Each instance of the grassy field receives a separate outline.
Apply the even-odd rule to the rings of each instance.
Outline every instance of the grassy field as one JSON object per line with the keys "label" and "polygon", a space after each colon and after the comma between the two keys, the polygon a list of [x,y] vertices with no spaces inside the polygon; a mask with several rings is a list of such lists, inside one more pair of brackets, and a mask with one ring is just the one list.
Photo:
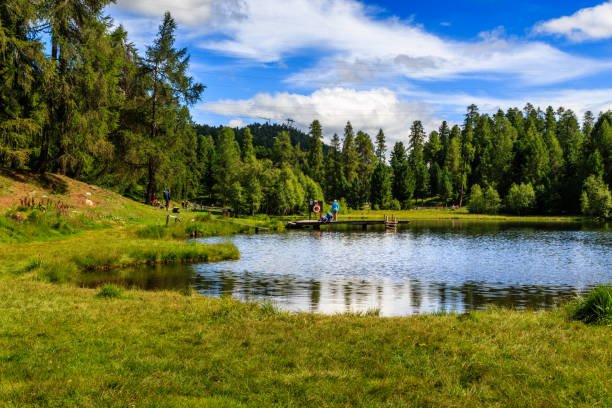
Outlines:
{"label": "grassy field", "polygon": [[[612,326],[586,324],[569,319],[570,307],[547,312],[523,312],[495,309],[462,315],[435,315],[385,319],[374,315],[336,315],[290,314],[277,311],[271,304],[242,303],[226,298],[205,298],[192,293],[139,291],[109,286],[92,289],[76,287],[83,277],[121,266],[198,260],[211,261],[236,258],[240,255],[232,244],[202,245],[183,241],[196,232],[201,236],[253,233],[252,224],[282,230],[278,220],[265,217],[227,220],[204,214],[181,214],[182,221],[165,228],[165,211],[141,205],[107,191],[55,175],[47,182],[26,174],[2,174],[0,178],[0,282],[0,407],[197,406],[224,407],[301,406],[514,406],[519,407],[612,406]],[[396,213],[399,218],[436,219],[472,218],[468,213],[440,211]],[[23,196],[53,201],[43,209],[21,203]],[[354,212],[347,216],[380,218],[385,212]]]}
{"label": "grassy field", "polygon": [[0,405],[9,407],[34,406],[204,406],[217,407],[306,406],[471,407],[475,406],[542,407],[610,406],[612,402],[612,327],[588,326],[568,319],[563,309],[541,313],[494,309],[463,315],[443,315],[400,318],[380,318],[375,316],[291,314],[277,312],[271,305],[244,304],[226,298],[213,299],[168,292],[118,291],[118,297],[99,296],[99,291],[51,284],[25,279],[0,280]]}

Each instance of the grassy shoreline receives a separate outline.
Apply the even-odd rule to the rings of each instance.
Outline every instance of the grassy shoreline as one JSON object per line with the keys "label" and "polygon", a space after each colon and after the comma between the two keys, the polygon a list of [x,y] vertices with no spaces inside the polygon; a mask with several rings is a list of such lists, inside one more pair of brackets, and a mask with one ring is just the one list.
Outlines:
{"label": "grassy shoreline", "polygon": [[[587,221],[584,217],[578,216],[551,215],[549,216],[525,216],[507,215],[501,214],[497,215],[475,214],[469,213],[466,208],[460,209],[452,209],[438,209],[404,210],[397,211],[389,210],[351,210],[341,211],[339,215],[339,220],[383,220],[385,215],[389,216],[393,215],[397,218],[402,220],[419,221],[458,221],[509,223],[564,223],[573,224]],[[301,216],[285,217],[287,219],[304,219],[304,215]]]}
{"label": "grassy shoreline", "polygon": [[[612,376],[612,328],[571,321],[565,308],[545,312],[519,311],[493,308],[472,313],[385,318],[375,316],[294,314],[280,312],[269,304],[243,303],[227,298],[210,298],[180,292],[79,288],[80,278],[97,270],[137,264],[232,259],[240,255],[231,243],[208,245],[185,242],[197,230],[200,236],[228,235],[254,232],[252,226],[218,222],[207,214],[181,214],[182,222],[164,226],[166,213],[60,177],[68,185],[67,193],[53,198],[70,203],[70,211],[47,209],[28,221],[29,214],[40,210],[21,209],[25,222],[4,218],[0,236],[0,407],[43,406],[208,406],[212,407],[307,406],[467,406],[612,406],[609,380]],[[415,220],[482,220],[499,223],[499,218],[454,212],[411,212],[393,214]],[[258,217],[237,220],[241,223],[283,230],[277,218]],[[79,205],[82,196],[72,194],[76,188],[82,193],[92,191],[99,206],[93,209]],[[345,216],[380,218],[385,212],[354,212]]]}
{"label": "grassy shoreline", "polygon": [[215,406],[236,407],[261,406],[499,406],[521,407],[558,406],[608,406],[612,403],[609,380],[612,376],[612,328],[586,325],[568,319],[563,309],[546,312],[520,312],[496,308],[464,315],[417,316],[400,318],[383,318],[371,316],[294,314],[282,313],[265,304],[242,303],[226,298],[207,298],[168,292],[125,291],[120,298],[107,299],[96,296],[96,291],[27,280],[15,280],[0,287],[0,406]]}

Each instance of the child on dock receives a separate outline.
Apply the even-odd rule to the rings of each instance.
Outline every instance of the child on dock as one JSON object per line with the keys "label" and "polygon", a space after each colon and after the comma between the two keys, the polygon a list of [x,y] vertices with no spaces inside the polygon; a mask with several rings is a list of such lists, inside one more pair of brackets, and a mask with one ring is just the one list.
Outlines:
{"label": "child on dock", "polygon": [[337,221],[337,218],[339,210],[339,205],[337,200],[334,200],[332,207],[333,221]]}

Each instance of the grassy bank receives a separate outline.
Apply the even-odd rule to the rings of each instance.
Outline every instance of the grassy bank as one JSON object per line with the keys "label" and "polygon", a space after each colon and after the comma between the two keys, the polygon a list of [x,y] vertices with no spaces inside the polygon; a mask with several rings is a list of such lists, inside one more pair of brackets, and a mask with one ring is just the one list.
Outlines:
{"label": "grassy bank", "polygon": [[[199,236],[229,235],[254,231],[253,227],[225,222],[207,214],[184,213],[178,214],[180,222],[173,218],[170,224],[166,226],[167,211],[137,203],[106,190],[57,175],[47,175],[43,177],[29,173],[1,170],[0,181],[3,187],[0,193],[0,202],[4,207],[0,216],[0,275],[16,278],[41,280],[58,283],[83,281],[82,275],[95,270],[103,270],[148,264],[195,262],[209,262],[239,258],[239,251],[230,243],[207,245],[184,241],[197,232]],[[271,220],[255,220],[253,224],[271,224]]]}
{"label": "grassy bank", "polygon": [[[93,289],[76,287],[96,279],[101,270],[134,265],[234,259],[240,255],[232,244],[201,245],[183,240],[192,235],[207,236],[254,232],[254,226],[283,229],[276,218],[225,219],[198,213],[180,213],[181,221],[165,226],[166,212],[139,204],[106,191],[58,176],[53,187],[23,174],[1,180],[0,205],[4,203],[0,237],[0,407],[45,406],[208,406],[213,407],[320,406],[513,406],[612,406],[612,326],[590,325],[569,318],[569,312],[589,316],[603,304],[610,310],[609,291],[594,295],[584,306],[538,313],[496,309],[462,315],[439,315],[396,318],[349,315],[329,316],[281,313],[269,304],[242,303],[226,298],[206,298],[186,292],[150,292],[106,286]],[[401,219],[474,219],[469,213],[437,211],[393,213]],[[385,212],[356,212],[346,215],[355,219],[380,219]],[[22,192],[36,197],[34,205],[16,201]],[[121,271],[117,270],[113,280],[121,281]],[[95,200],[95,207],[84,204],[87,199]]]}
{"label": "grassy bank", "polygon": [[466,208],[460,209],[431,209],[394,211],[388,210],[354,210],[341,212],[340,219],[347,220],[382,220],[386,214],[389,216],[394,215],[397,219],[408,220],[461,220],[479,222],[516,223],[575,223],[583,221],[583,217],[569,216],[522,216],[500,215],[472,214],[468,212]]}
{"label": "grassy bank", "polygon": [[590,326],[567,319],[564,310],[541,313],[492,309],[467,315],[421,316],[395,319],[348,315],[326,316],[279,313],[268,305],[243,304],[229,299],[212,299],[167,292],[123,291],[118,299],[97,296],[98,290],[81,289],[26,280],[16,280],[0,286],[0,406],[226,406],[503,406],[526,407],[559,406],[611,406],[612,328],[603,326]]}

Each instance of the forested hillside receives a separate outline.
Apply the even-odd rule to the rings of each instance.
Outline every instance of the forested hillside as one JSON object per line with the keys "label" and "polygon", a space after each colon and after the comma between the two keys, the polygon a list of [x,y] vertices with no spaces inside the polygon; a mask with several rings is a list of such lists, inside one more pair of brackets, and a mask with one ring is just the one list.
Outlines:
{"label": "forested hillside", "polygon": [[4,0],[0,5],[0,166],[4,167],[56,173],[114,188],[122,193],[151,203],[163,188],[171,188],[175,197],[231,206],[242,213],[286,214],[302,210],[307,199],[342,199],[350,207],[406,208],[430,197],[440,205],[469,205],[473,212],[553,213],[580,213],[606,218],[612,206],[609,189],[612,184],[612,113],[587,113],[580,120],[572,110],[527,106],[482,115],[474,105],[468,107],[463,124],[441,123],[439,129],[427,135],[420,121],[414,121],[407,140],[388,147],[382,128],[374,137],[356,129],[348,122],[343,135],[332,135],[330,146],[324,145],[322,125],[314,117],[307,134],[291,126],[253,124],[241,129],[196,125],[189,114],[189,107],[204,97],[204,87],[189,76],[189,50],[175,48],[176,23],[168,12],[163,16],[157,36],[145,50],[136,50],[123,26],[117,27],[102,13],[109,0],[85,1],[80,0],[31,2],[20,0]]}

